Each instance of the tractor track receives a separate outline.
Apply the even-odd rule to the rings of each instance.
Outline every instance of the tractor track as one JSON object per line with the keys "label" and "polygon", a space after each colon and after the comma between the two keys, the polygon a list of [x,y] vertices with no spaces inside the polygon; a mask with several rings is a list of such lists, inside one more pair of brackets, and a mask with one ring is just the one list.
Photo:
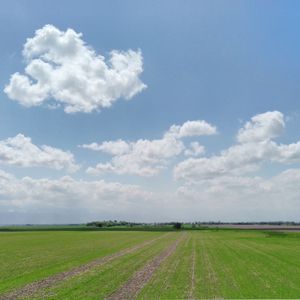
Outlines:
{"label": "tractor track", "polygon": [[106,298],[106,300],[120,300],[120,299],[124,300],[129,299],[127,300],[135,299],[138,293],[149,281],[152,277],[155,272],[158,268],[168,257],[174,253],[180,243],[187,234],[181,234],[179,238],[168,247],[155,257],[139,270],[135,272],[133,276],[118,290]]}
{"label": "tractor track", "polygon": [[86,272],[96,267],[103,265],[116,259],[120,257],[134,252],[147,246],[152,244],[156,241],[169,235],[171,233],[168,233],[149,241],[146,241],[130,248],[125,249],[107,256],[97,259],[85,264],[81,265],[70,270],[55,274],[46,278],[27,284],[23,287],[19,288],[0,296],[0,300],[13,300],[21,298],[29,297],[33,295],[39,291],[44,289],[49,288],[62,281],[70,278],[76,276],[81,275]]}

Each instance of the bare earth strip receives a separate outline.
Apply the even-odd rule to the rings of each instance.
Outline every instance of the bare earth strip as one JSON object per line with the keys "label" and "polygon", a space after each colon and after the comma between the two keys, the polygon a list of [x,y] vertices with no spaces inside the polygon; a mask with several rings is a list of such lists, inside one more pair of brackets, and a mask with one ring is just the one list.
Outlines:
{"label": "bare earth strip", "polygon": [[118,300],[122,299],[123,300],[128,299],[130,300],[135,298],[140,290],[144,287],[151,278],[157,269],[168,257],[174,253],[178,245],[182,240],[186,234],[181,234],[180,238],[179,238],[166,249],[149,262],[141,269],[136,272],[131,279],[124,284],[121,288],[107,298],[107,300]]}
{"label": "bare earth strip", "polygon": [[133,247],[122,250],[118,252],[101,258],[90,262],[86,264],[73,268],[73,269],[50,276],[41,280],[30,283],[21,288],[15,290],[5,295],[0,295],[0,300],[12,300],[20,298],[29,297],[33,295],[40,290],[54,286],[57,283],[72,277],[75,276],[80,275],[90,270],[95,267],[103,265],[115,259],[130,253],[132,253],[142,248],[154,243],[156,241],[169,235],[171,233],[167,233],[157,238],[144,242]]}

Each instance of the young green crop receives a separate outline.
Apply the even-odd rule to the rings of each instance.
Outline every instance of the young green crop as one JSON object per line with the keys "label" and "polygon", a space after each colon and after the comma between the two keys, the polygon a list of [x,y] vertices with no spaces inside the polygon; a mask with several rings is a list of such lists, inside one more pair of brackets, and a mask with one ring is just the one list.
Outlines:
{"label": "young green crop", "polygon": [[[192,299],[215,298],[300,298],[300,233],[272,233],[260,231],[226,230],[191,230],[186,233],[174,252],[154,270],[153,276],[138,293],[138,299]],[[51,231],[41,232],[0,233],[0,295],[4,291],[15,289],[25,284],[72,268],[121,250],[161,236],[167,234],[160,232],[131,232],[127,231],[75,232]],[[147,263],[167,248],[181,233],[177,232],[171,232],[166,236],[136,250],[62,281],[56,285],[45,290],[40,290],[32,299],[104,299],[125,284],[137,270],[144,268]]]}
{"label": "young green crop", "polygon": [[46,231],[44,232],[4,232],[0,233],[0,294],[19,287],[36,280],[47,277],[53,274],[67,270],[90,261],[94,259],[99,258],[143,242],[143,241],[153,239],[163,234],[155,232],[120,232],[66,231]]}
{"label": "young green crop", "polygon": [[183,299],[192,298],[196,299],[219,298],[300,298],[300,234],[288,234],[284,235],[276,234],[269,235],[263,232],[245,231],[209,231],[190,232],[190,240],[187,247],[180,247],[174,255],[168,259],[165,265],[161,267],[146,287],[140,293],[138,298],[143,299],[159,298],[164,299]]}
{"label": "young green crop", "polygon": [[178,238],[178,233],[171,233],[165,238],[159,239],[145,247],[116,259],[107,264],[94,268],[87,272],[78,276],[75,276],[63,282],[52,288],[42,291],[34,297],[29,298],[31,299],[39,300],[70,299],[103,299],[114,292],[130,279],[134,272],[141,268],[150,260],[151,260],[162,251],[176,239]]}

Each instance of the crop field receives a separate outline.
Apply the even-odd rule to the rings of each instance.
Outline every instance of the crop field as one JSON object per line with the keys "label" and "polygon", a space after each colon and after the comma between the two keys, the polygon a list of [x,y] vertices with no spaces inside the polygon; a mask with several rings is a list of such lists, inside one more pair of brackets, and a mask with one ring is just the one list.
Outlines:
{"label": "crop field", "polygon": [[215,298],[300,298],[300,233],[290,233],[241,230],[214,230],[188,230],[164,232],[160,231],[58,231],[0,232],[0,299],[192,299]]}

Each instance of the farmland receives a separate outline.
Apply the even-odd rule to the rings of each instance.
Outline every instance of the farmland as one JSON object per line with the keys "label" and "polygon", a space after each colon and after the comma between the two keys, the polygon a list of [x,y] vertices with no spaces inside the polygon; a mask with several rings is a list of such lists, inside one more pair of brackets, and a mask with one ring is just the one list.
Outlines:
{"label": "farmland", "polygon": [[287,233],[241,230],[208,229],[210,230],[183,230],[166,232],[160,231],[60,231],[0,232],[0,299],[133,299],[189,299],[212,298],[300,298],[300,233]]}

